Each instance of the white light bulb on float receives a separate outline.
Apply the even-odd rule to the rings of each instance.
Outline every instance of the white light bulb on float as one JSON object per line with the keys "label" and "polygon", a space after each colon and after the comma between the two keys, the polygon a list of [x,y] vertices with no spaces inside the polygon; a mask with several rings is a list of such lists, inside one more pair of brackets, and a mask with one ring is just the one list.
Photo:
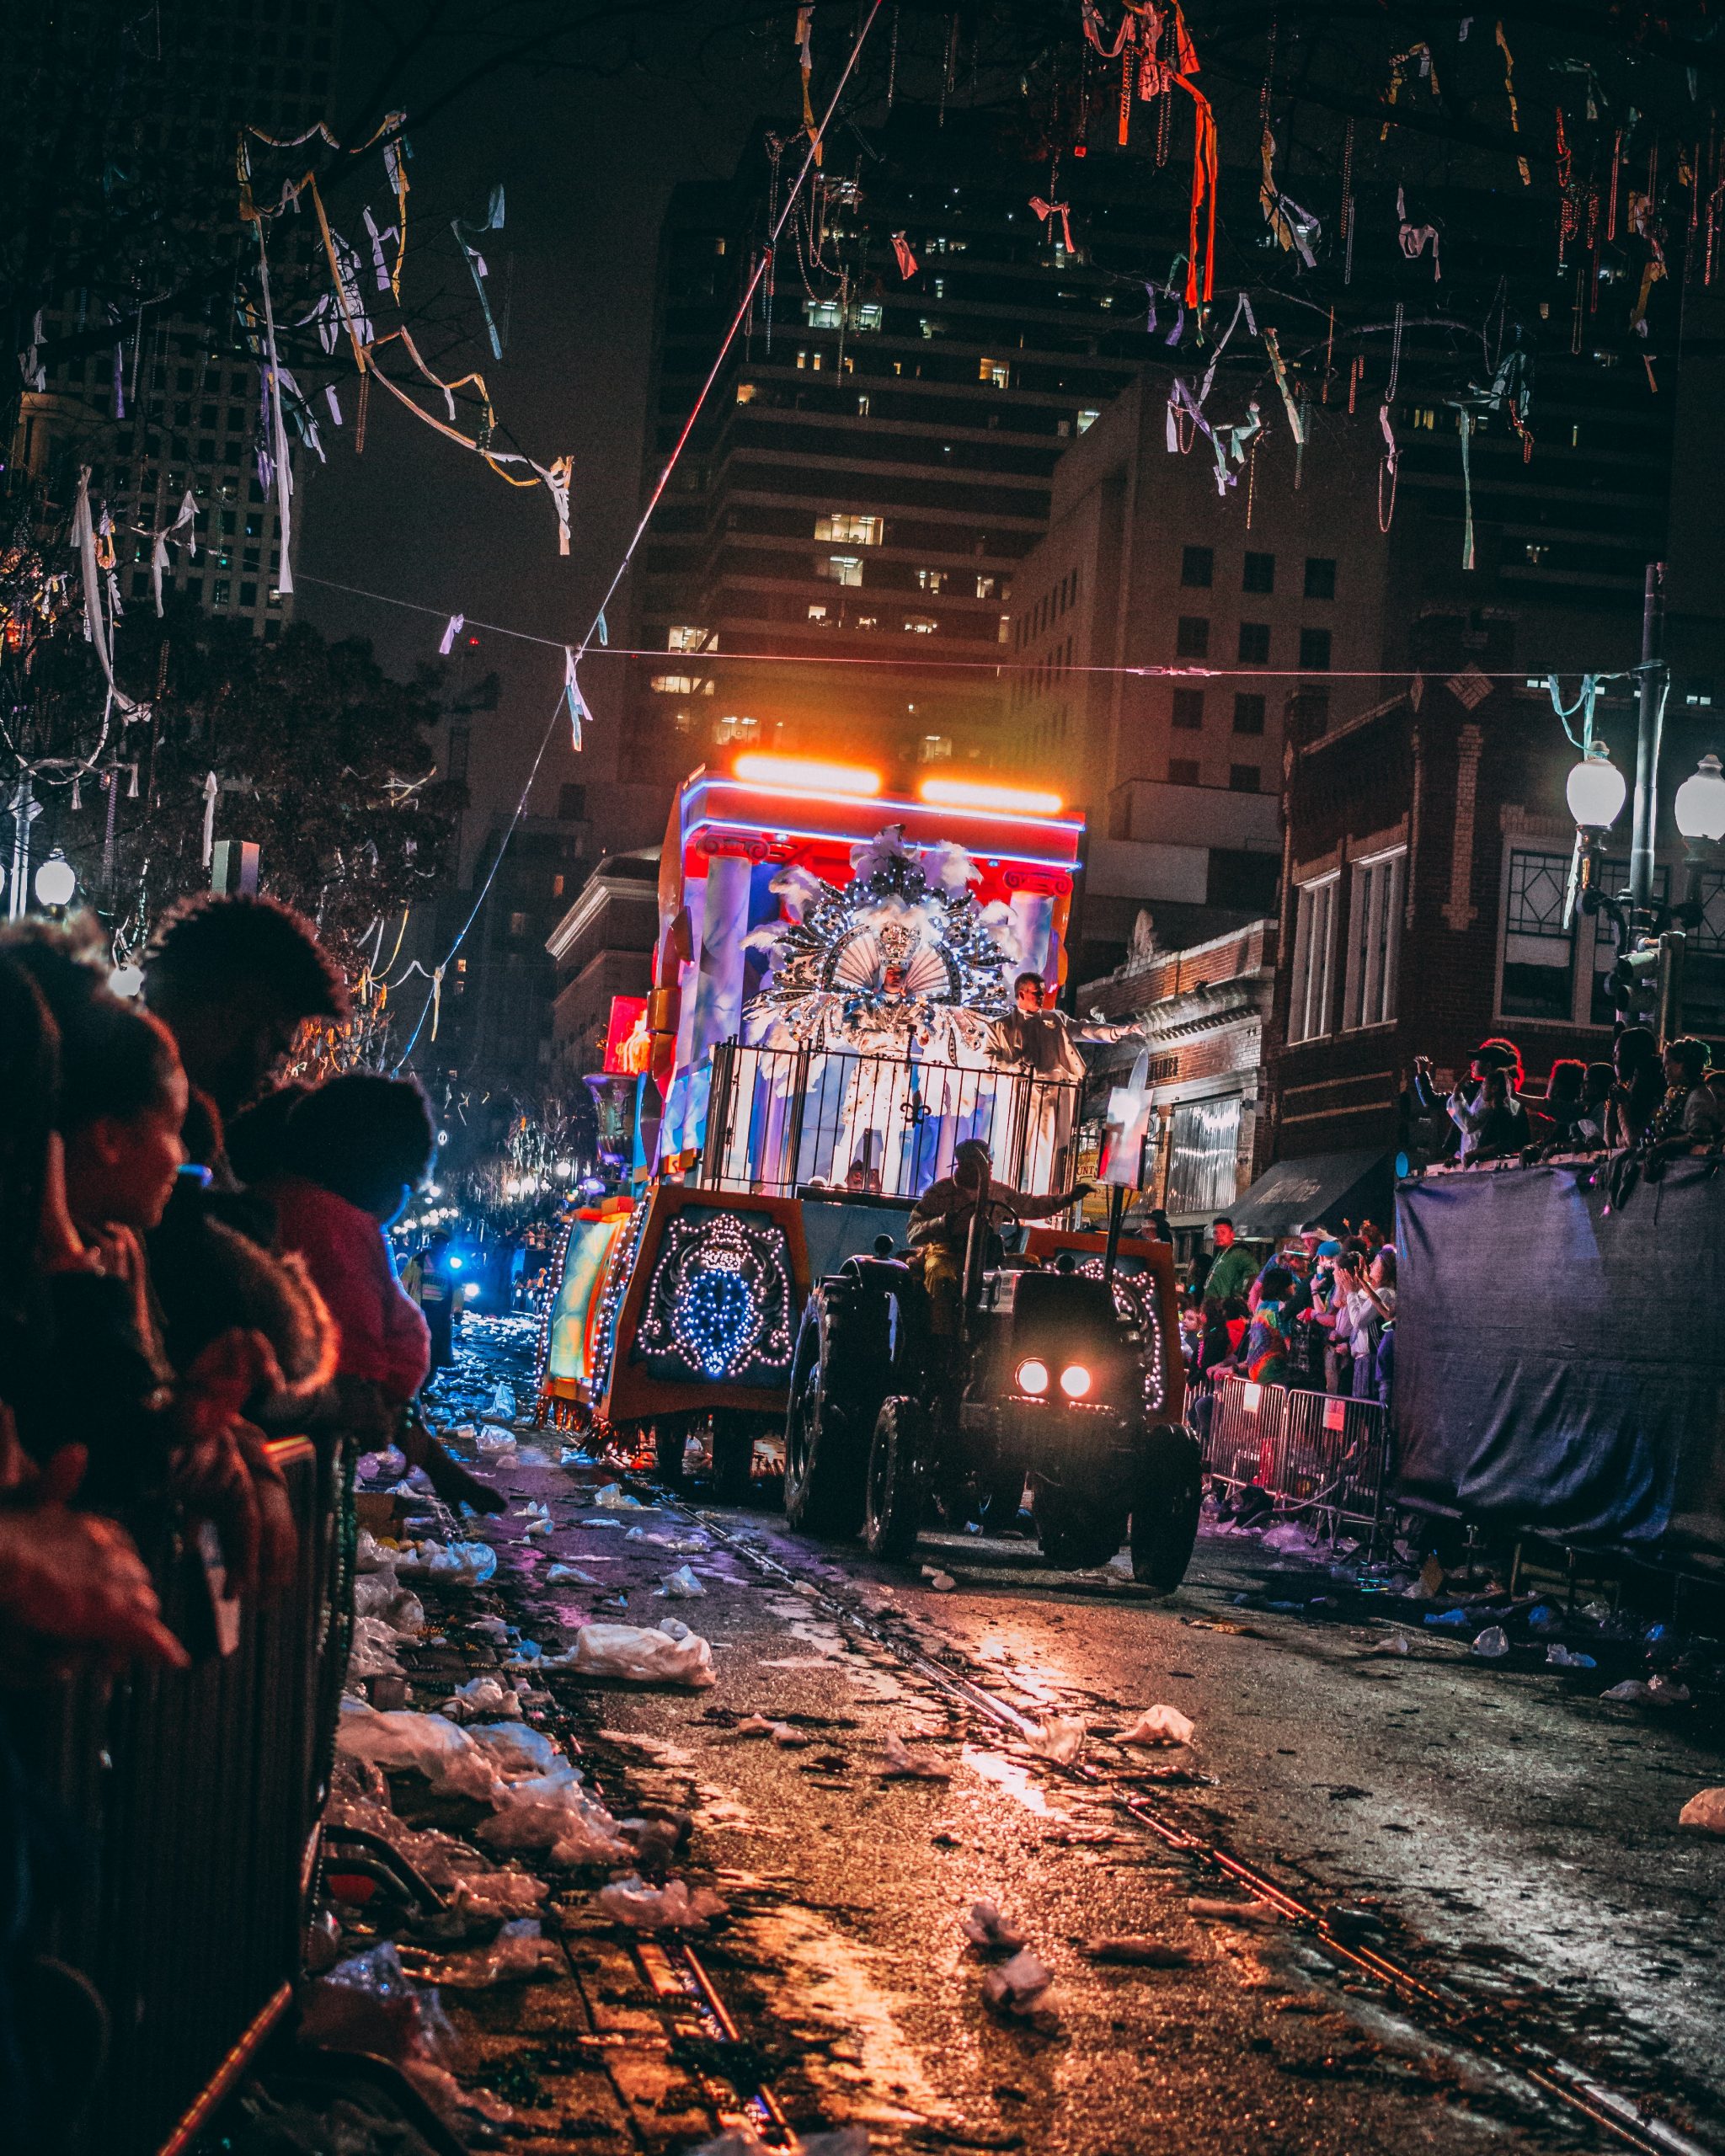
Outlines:
{"label": "white light bulb on float", "polygon": [[35,894],[39,903],[45,908],[63,909],[72,902],[77,889],[77,875],[60,849],[56,847],[37,869],[35,879]]}
{"label": "white light bulb on float", "polygon": [[1611,762],[1606,748],[1595,743],[1581,762],[1572,769],[1566,784],[1566,798],[1572,816],[1582,830],[1608,830],[1621,810],[1626,794],[1626,783],[1622,775]]}
{"label": "white light bulb on float", "polygon": [[1678,788],[1674,805],[1675,820],[1680,835],[1687,841],[1718,841],[1725,838],[1725,771],[1717,755],[1710,754],[1701,757],[1697,771]]}
{"label": "white light bulb on float", "polygon": [[109,986],[112,993],[122,998],[131,999],[140,995],[143,985],[143,976],[141,968],[129,963],[114,967],[109,977]]}

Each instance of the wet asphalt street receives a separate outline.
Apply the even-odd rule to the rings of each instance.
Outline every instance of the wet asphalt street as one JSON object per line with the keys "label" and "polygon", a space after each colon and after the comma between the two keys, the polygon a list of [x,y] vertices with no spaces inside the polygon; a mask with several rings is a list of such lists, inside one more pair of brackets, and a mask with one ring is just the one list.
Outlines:
{"label": "wet asphalt street", "polygon": [[[1725,1775],[1721,1731],[1705,1710],[1616,1706],[1597,1697],[1612,1673],[1485,1666],[1423,1627],[1413,1604],[1274,1612],[1263,1599],[1308,1602],[1317,1562],[1207,1533],[1182,1592],[1159,1602],[1121,1580],[1046,1572],[1031,1540],[927,1537],[911,1568],[794,1537],[772,1511],[713,1507],[700,1491],[656,1509],[653,1485],[623,1477],[643,1506],[594,1502],[616,1473],[595,1464],[486,1466],[511,1497],[511,1515],[483,1529],[502,1558],[494,1583],[508,1620],[552,1652],[588,1619],[649,1625],[674,1614],[712,1642],[718,1684],[698,1692],[549,1678],[606,1800],[690,1811],[695,1822],[683,1875],[718,1888],[733,1913],[699,1951],[777,2101],[799,2127],[865,2122],[874,2149],[1025,2148],[1043,2156],[1621,2146],[1466,2041],[1466,2028],[1545,2048],[1708,2147],[1725,2148],[1725,2032],[1713,1913],[1725,1844],[1678,1829],[1681,1804]],[[1403,2008],[1296,1927],[1255,1920],[1241,1890],[1178,1840],[1234,1854],[1446,1995],[1452,2020]],[[981,1999],[991,1956],[965,1940],[959,1919],[986,1896],[1055,1974],[1037,2014],[1002,2017]],[[937,1679],[963,1675],[1028,1718],[1078,1717],[1087,1726],[1080,1780]],[[1190,1751],[1126,1749],[1108,1736],[1162,1702],[1195,1724]],[[1177,1951],[1181,1967],[1122,1966],[1095,1956],[1095,1942],[1125,1935]],[[941,1780],[885,1774],[893,1737],[939,1768]],[[664,1600],[654,1590],[686,1561],[704,1590],[697,1599]],[[1157,1834],[1121,1810],[1122,1797],[1144,1801],[1169,1833]],[[553,1531],[525,1536],[528,1502],[548,1507]],[[547,1580],[556,1563],[578,1566],[601,1586]],[[1397,1628],[1413,1637],[1407,1657],[1372,1652]]]}

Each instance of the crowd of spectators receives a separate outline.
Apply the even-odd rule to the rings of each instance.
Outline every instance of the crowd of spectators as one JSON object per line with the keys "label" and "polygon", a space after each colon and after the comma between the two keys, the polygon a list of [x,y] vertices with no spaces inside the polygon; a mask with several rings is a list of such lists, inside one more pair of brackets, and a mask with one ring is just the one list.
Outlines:
{"label": "crowd of spectators", "polygon": [[[349,1008],[343,977],[302,919],[268,900],[204,895],[169,912],[147,951],[142,1003],[113,993],[107,964],[70,929],[26,923],[0,936],[0,2112],[25,2147],[55,2146],[88,2095],[101,2028],[41,2044],[42,1999],[66,1990],[48,1951],[54,1895],[55,1767],[67,1677],[152,1665],[183,1668],[222,1636],[219,1609],[278,1598],[296,1573],[295,1521],[269,1440],[290,1434],[312,1438],[350,1516],[353,1463],[360,1448],[396,1440],[448,1497],[492,1508],[498,1499],[444,1455],[414,1406],[432,1358],[426,1320],[398,1283],[386,1230],[431,1168],[435,1130],[417,1085],[366,1074],[286,1087],[275,1081],[305,1021],[341,1022]],[[165,1621],[170,1572],[188,1550],[206,1552],[209,1635]],[[86,2011],[99,2025],[103,2003],[85,1986]]]}
{"label": "crowd of spectators", "polygon": [[1204,1422],[1210,1388],[1220,1374],[1388,1404],[1393,1364],[1397,1253],[1372,1223],[1362,1222],[1359,1234],[1338,1238],[1318,1228],[1303,1231],[1265,1257],[1253,1256],[1226,1216],[1212,1226],[1213,1249],[1195,1261],[1183,1305],[1183,1348],[1198,1422]]}

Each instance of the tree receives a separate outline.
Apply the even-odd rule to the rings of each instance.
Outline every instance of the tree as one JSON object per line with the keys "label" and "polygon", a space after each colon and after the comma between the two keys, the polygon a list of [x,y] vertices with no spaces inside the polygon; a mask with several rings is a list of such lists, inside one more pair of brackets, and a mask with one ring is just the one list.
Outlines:
{"label": "tree", "polygon": [[[406,684],[388,678],[364,641],[328,642],[310,627],[293,625],[273,644],[254,638],[247,624],[206,616],[189,600],[174,599],[162,622],[129,630],[128,659],[134,678],[157,684],[152,715],[115,739],[97,771],[116,761],[113,844],[107,843],[107,804],[91,778],[82,780],[77,811],[65,786],[50,803],[40,838],[61,844],[88,890],[102,893],[117,917],[129,915],[136,899],[151,915],[179,895],[208,884],[203,845],[209,776],[216,779],[213,836],[259,845],[263,889],[304,911],[350,970],[356,972],[379,926],[430,897],[446,868],[464,787],[436,776],[427,730],[440,715],[429,669]],[[87,737],[98,684],[83,641],[62,637],[40,644],[29,680],[13,680],[8,701],[30,727],[28,754],[51,755],[59,736]]]}

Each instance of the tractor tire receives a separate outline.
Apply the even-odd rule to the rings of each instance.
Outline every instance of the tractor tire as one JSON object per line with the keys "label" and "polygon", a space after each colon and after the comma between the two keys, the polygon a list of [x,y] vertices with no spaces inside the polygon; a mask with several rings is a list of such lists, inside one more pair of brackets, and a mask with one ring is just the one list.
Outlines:
{"label": "tractor tire", "polygon": [[751,1492],[755,1438],[754,1418],[738,1410],[715,1409],[713,1418],[713,1465],[716,1497],[719,1502],[730,1505],[747,1504]]}
{"label": "tractor tire", "polygon": [[1203,1469],[1199,1446],[1188,1432],[1162,1424],[1149,1432],[1137,1471],[1130,1528],[1134,1579],[1163,1593],[1172,1593],[1182,1582],[1194,1551],[1202,1504]]}
{"label": "tractor tire", "polygon": [[875,1422],[868,1458],[863,1534],[870,1555],[889,1561],[908,1559],[914,1550],[921,1524],[924,1502],[924,1477],[921,1452],[926,1435],[926,1419],[921,1408],[911,1398],[892,1396],[883,1403]]}
{"label": "tractor tire", "polygon": [[1124,1540],[1124,1524],[1114,1507],[1086,1501],[1061,1488],[1039,1483],[1033,1487],[1033,1510],[1039,1545],[1051,1566],[1065,1570],[1089,1570],[1103,1566],[1117,1553]]}
{"label": "tractor tire", "polygon": [[866,1378],[865,1346],[852,1289],[846,1284],[818,1288],[805,1308],[794,1353],[786,1425],[784,1504],[788,1524],[805,1533],[836,1540],[855,1537],[862,1524],[872,1418],[865,1423],[858,1412],[858,1395],[872,1406],[872,1398],[862,1382]]}

